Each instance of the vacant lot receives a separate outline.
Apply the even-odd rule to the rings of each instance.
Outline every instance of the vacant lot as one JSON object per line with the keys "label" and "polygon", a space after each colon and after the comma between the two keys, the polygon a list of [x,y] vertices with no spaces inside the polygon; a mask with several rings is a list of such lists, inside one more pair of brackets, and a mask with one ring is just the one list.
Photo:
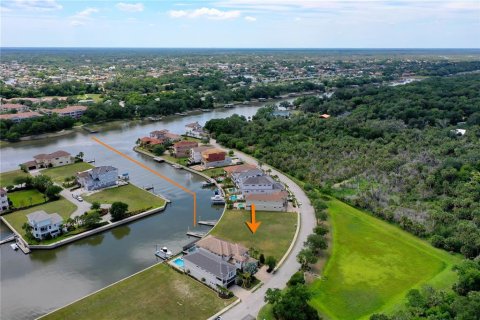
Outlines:
{"label": "vacant lot", "polygon": [[129,205],[128,209],[130,212],[145,209],[151,209],[163,206],[165,204],[165,200],[133,185],[129,184],[121,187],[108,189],[95,193],[89,196],[84,196],[85,200],[91,203],[94,202],[98,202],[102,204],[111,204],[120,201],[128,204]]}
{"label": "vacant lot", "polygon": [[212,231],[211,234],[228,241],[240,243],[248,248],[252,247],[258,250],[266,256],[272,256],[276,258],[278,262],[283,256],[289,247],[294,236],[296,229],[297,217],[296,213],[284,212],[272,212],[256,211],[256,220],[262,222],[256,233],[252,234],[246,225],[244,221],[250,221],[250,211],[240,210],[227,210],[222,218]]}
{"label": "vacant lot", "polygon": [[202,284],[185,275],[178,273],[162,263],[151,268],[64,308],[42,318],[51,320],[60,319],[64,320],[73,319],[182,319],[207,319],[234,301],[233,299],[225,300],[218,298],[216,293]]}
{"label": "vacant lot", "polygon": [[40,204],[45,202],[44,196],[42,193],[35,189],[30,189],[28,190],[24,190],[12,192],[8,193],[8,197],[12,202],[14,207],[16,208],[20,208],[33,205]]}
{"label": "vacant lot", "polygon": [[68,177],[75,176],[77,172],[84,171],[93,168],[91,164],[84,162],[79,162],[72,164],[53,168],[49,168],[41,171],[41,173],[50,177],[56,182],[60,184],[64,181],[64,179]]}
{"label": "vacant lot", "polygon": [[16,211],[12,213],[7,214],[3,216],[18,232],[24,235],[24,231],[22,229],[23,224],[27,221],[26,215],[33,212],[40,210],[44,210],[48,213],[58,213],[65,220],[69,218],[72,213],[76,210],[76,206],[67,200],[62,198],[59,200],[55,201],[36,206],[23,210]]}
{"label": "vacant lot", "polygon": [[5,187],[10,185],[14,185],[14,182],[15,178],[20,177],[24,177],[29,176],[29,174],[24,172],[21,170],[13,170],[15,171],[4,172],[0,173],[0,185],[1,187]]}
{"label": "vacant lot", "polygon": [[328,202],[333,230],[333,247],[332,254],[325,268],[323,280],[318,280],[312,284],[312,289],[316,293],[311,302],[314,307],[332,319],[356,319],[367,318],[370,314],[381,311],[388,312],[396,308],[404,298],[408,290],[425,283],[429,283],[437,287],[449,287],[455,279],[455,275],[451,268],[460,259],[445,252],[434,248],[427,243],[396,227],[373,217],[344,203],[337,200],[332,200]]}

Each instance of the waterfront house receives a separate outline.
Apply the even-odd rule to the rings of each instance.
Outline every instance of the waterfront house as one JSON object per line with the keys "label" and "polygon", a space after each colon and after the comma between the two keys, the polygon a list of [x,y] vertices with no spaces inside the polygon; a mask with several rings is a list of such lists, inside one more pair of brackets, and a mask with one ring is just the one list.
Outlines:
{"label": "waterfront house", "polygon": [[4,213],[3,212],[8,210],[9,208],[9,204],[8,199],[7,192],[4,188],[0,188],[0,213]]}
{"label": "waterfront house", "polygon": [[169,132],[169,130],[164,129],[162,130],[158,130],[150,132],[150,136],[151,138],[155,138],[166,141],[172,143],[182,140],[182,136],[180,135]]}
{"label": "waterfront house", "polygon": [[241,191],[243,195],[251,194],[264,193],[274,193],[279,191],[284,190],[284,186],[280,183],[275,181],[272,177],[265,175],[261,176],[249,177],[238,183],[238,187]]}
{"label": "waterfront house", "polygon": [[27,105],[19,104],[6,103],[4,104],[0,104],[0,112],[12,112],[14,111],[18,113],[21,112],[25,112],[29,110],[29,108]]}
{"label": "waterfront house", "polygon": [[56,114],[61,117],[71,117],[75,119],[79,119],[85,112],[88,108],[85,106],[79,105],[75,105],[73,106],[68,106],[64,108],[46,109],[41,109],[41,113],[42,112],[48,115]]}
{"label": "waterfront house", "polygon": [[57,167],[74,163],[74,156],[73,158],[69,152],[61,150],[48,154],[39,154],[34,156],[32,160],[22,164],[29,170],[33,170],[41,168]]}
{"label": "waterfront house", "polygon": [[237,188],[241,189],[244,181],[248,178],[255,177],[260,177],[265,175],[263,171],[257,168],[253,168],[251,169],[239,172],[235,172],[229,175],[234,183],[237,187]]}
{"label": "waterfront house", "polygon": [[77,172],[77,182],[85,189],[89,191],[96,190],[116,185],[117,180],[118,176],[118,169],[112,166],[100,166],[81,172]]}
{"label": "waterfront house", "polygon": [[256,205],[255,206],[256,210],[271,211],[287,211],[288,201],[288,194],[285,190],[267,194],[262,193],[258,194],[253,193],[245,195],[246,205],[246,209],[250,211],[252,203]]}
{"label": "waterfront house", "polygon": [[216,148],[212,148],[206,150],[202,152],[201,153],[202,156],[201,163],[205,168],[209,168],[226,166],[232,163],[230,158],[226,156],[226,152],[222,150]]}
{"label": "waterfront house", "polygon": [[12,114],[1,114],[0,116],[0,120],[9,120],[15,123],[18,123],[22,121],[35,118],[42,117],[40,113],[32,111],[28,112],[24,112]]}
{"label": "waterfront house", "polygon": [[195,244],[196,248],[201,248],[210,252],[220,257],[225,261],[235,266],[235,268],[240,270],[244,267],[246,263],[252,261],[257,261],[249,257],[247,248],[241,245],[236,243],[232,243],[210,235],[208,235],[200,240]]}
{"label": "waterfront house", "polygon": [[202,152],[213,148],[209,146],[198,146],[200,147],[195,147],[190,150],[190,155],[189,162],[192,164],[196,164],[201,163],[202,157]]}
{"label": "waterfront house", "polygon": [[188,141],[184,140],[182,141],[176,142],[173,146],[174,153],[176,158],[180,158],[189,157],[191,152],[192,147],[193,148],[198,147],[198,143],[194,141]]}
{"label": "waterfront house", "polygon": [[195,251],[183,257],[184,263],[184,270],[190,275],[198,280],[203,282],[207,285],[216,290],[218,290],[218,286],[227,288],[234,283],[236,275],[236,267],[228,262],[224,261],[221,257],[201,248],[200,248]]}
{"label": "waterfront house", "polygon": [[150,147],[165,143],[165,140],[149,137],[144,137],[139,139],[139,145],[142,147]]}
{"label": "waterfront house", "polygon": [[206,135],[204,131],[202,126],[197,122],[193,122],[195,123],[190,123],[186,125],[185,126],[186,136],[189,136],[197,138],[201,138],[205,136]]}
{"label": "waterfront house", "polygon": [[30,213],[27,215],[28,223],[32,229],[31,231],[34,237],[40,240],[45,238],[48,234],[52,237],[56,236],[60,233],[63,224],[63,220],[61,216],[57,213],[47,214],[45,211],[41,210]]}

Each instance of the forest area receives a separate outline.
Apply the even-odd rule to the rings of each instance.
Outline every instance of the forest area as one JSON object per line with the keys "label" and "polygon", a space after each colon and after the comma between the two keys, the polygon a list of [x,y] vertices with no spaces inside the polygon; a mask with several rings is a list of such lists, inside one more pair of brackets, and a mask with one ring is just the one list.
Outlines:
{"label": "forest area", "polygon": [[[274,106],[261,109],[251,121],[236,115],[226,119],[211,119],[205,126],[221,144],[247,153],[305,182],[306,189],[316,188],[399,226],[403,229],[428,240],[436,247],[461,254],[472,261],[458,267],[470,289],[453,291],[466,303],[472,303],[472,310],[479,309],[480,271],[479,259],[480,249],[480,74],[449,77],[436,77],[402,86],[377,88],[370,85],[339,90],[329,99],[313,97],[302,98],[295,101],[296,109],[288,120],[273,116]],[[409,299],[417,298],[417,310],[411,314],[421,318],[434,306],[447,305],[456,299],[454,294],[427,289],[411,293]],[[439,295],[446,299],[437,299],[438,305],[425,302]],[[376,314],[377,319],[404,319],[385,317]],[[328,120],[319,116],[325,113],[332,115]],[[464,135],[454,130],[460,128],[466,130]],[[454,319],[451,312],[450,316],[440,319]]]}

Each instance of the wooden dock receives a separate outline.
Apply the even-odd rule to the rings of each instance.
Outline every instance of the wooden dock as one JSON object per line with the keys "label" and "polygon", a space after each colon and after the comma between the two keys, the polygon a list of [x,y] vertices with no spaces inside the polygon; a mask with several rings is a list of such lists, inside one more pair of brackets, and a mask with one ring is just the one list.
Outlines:
{"label": "wooden dock", "polygon": [[207,234],[203,232],[198,232],[188,231],[186,234],[189,236],[198,238],[202,238]]}
{"label": "wooden dock", "polygon": [[17,239],[16,243],[19,249],[25,254],[29,254],[31,251],[31,250],[27,244],[22,240],[21,239]]}
{"label": "wooden dock", "polygon": [[12,235],[0,241],[0,245],[3,244],[10,242],[15,241],[15,235]]}
{"label": "wooden dock", "polygon": [[215,226],[218,221],[219,220],[201,220],[203,221],[198,221],[198,224],[200,225],[213,226],[211,227]]}

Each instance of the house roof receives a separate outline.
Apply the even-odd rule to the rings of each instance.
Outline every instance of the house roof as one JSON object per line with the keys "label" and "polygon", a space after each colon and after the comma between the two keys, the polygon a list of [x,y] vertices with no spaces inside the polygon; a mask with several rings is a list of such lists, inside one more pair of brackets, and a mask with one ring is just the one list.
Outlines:
{"label": "house roof", "polygon": [[201,152],[202,154],[202,156],[206,156],[212,154],[224,154],[225,156],[226,152],[217,148],[210,148]]}
{"label": "house roof", "polygon": [[112,171],[118,170],[118,169],[112,166],[100,166],[82,172],[78,172],[76,176],[83,177],[98,175]]}
{"label": "house roof", "polygon": [[63,222],[63,218],[57,213],[48,214],[43,210],[38,210],[40,211],[36,211],[29,214],[27,214],[27,219],[32,221],[35,222],[39,222],[51,219],[51,223],[61,223]]}
{"label": "house roof", "polygon": [[78,105],[74,105],[72,106],[68,106],[64,108],[46,109],[46,111],[50,111],[55,113],[59,113],[60,114],[73,112],[78,111],[83,111],[87,110],[87,107],[85,106]]}
{"label": "house roof", "polygon": [[244,172],[258,168],[254,165],[250,164],[241,164],[243,165],[239,165],[231,166],[223,168],[224,170],[225,171],[230,174]]}
{"label": "house roof", "polygon": [[192,263],[212,274],[219,278],[224,279],[231,272],[237,271],[236,270],[235,266],[222,260],[222,258],[216,255],[205,250],[200,249],[192,253],[184,256],[183,259]]}
{"label": "house roof", "polygon": [[3,196],[7,194],[7,192],[4,188],[0,188],[0,195]]}
{"label": "house roof", "polygon": [[328,114],[323,114],[319,116],[322,118],[326,118],[324,119],[330,118],[330,115]]}
{"label": "house roof", "polygon": [[173,145],[175,148],[180,147],[190,147],[188,146],[194,147],[198,146],[198,143],[194,141],[183,140],[178,142],[177,142]]}
{"label": "house roof", "polygon": [[144,137],[139,140],[144,143],[148,143],[152,145],[159,144],[165,143],[164,142],[164,140],[162,139],[148,137]]}
{"label": "house roof", "polygon": [[28,106],[20,104],[17,104],[7,103],[5,104],[1,104],[1,108],[8,109],[16,109],[14,110],[19,109],[28,108]]}
{"label": "house roof", "polygon": [[288,197],[288,193],[285,191],[281,191],[277,192],[268,194],[247,194],[245,197],[246,201],[281,201],[283,202]]}
{"label": "house roof", "polygon": [[208,146],[200,146],[198,147],[192,148],[192,151],[195,152],[202,152],[209,149],[212,149],[212,147]]}
{"label": "house roof", "polygon": [[56,151],[50,154],[39,154],[34,156],[34,159],[41,160],[45,160],[52,159],[60,157],[66,157],[71,156],[71,154],[65,151],[61,150],[57,151]]}
{"label": "house roof", "polygon": [[200,240],[196,244],[196,246],[207,250],[218,255],[223,256],[232,257],[237,260],[244,261],[244,255],[248,252],[247,248],[239,244],[229,242],[210,235]]}
{"label": "house roof", "polygon": [[201,125],[197,122],[192,122],[194,123],[190,123],[186,125],[185,126],[185,127],[194,128],[198,128],[200,127],[201,129]]}
{"label": "house roof", "polygon": [[276,183],[274,179],[269,176],[263,175],[265,176],[258,176],[250,177],[246,178],[243,182],[244,186],[246,184],[274,184]]}
{"label": "house roof", "polygon": [[25,112],[13,114],[4,114],[0,115],[0,119],[5,119],[3,120],[12,119],[26,119],[36,117],[40,117],[42,116],[40,113],[32,111],[28,112]]}

